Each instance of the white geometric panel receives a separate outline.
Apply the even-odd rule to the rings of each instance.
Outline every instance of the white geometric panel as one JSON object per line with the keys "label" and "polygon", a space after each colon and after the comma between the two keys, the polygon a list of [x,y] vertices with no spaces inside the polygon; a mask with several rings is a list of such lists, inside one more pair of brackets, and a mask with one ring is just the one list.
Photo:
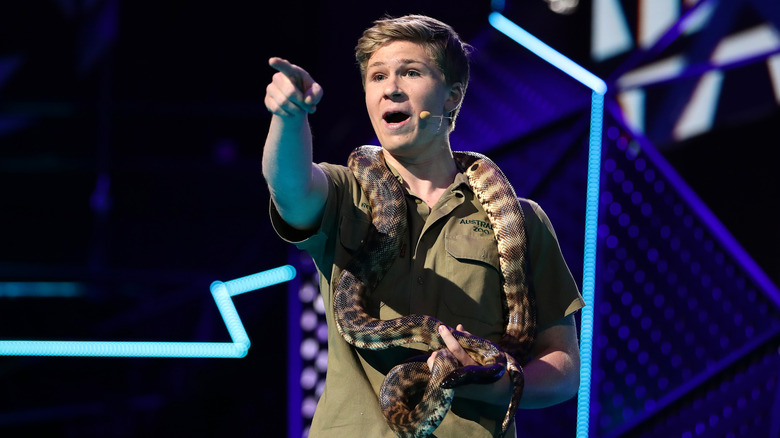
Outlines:
{"label": "white geometric panel", "polygon": [[775,55],[767,58],[767,65],[776,102],[780,105],[780,55]]}
{"label": "white geometric panel", "polygon": [[760,56],[774,51],[780,48],[780,35],[772,25],[766,23],[728,36],[719,42],[711,57],[711,61],[716,65],[725,65],[754,57]]}
{"label": "white geometric panel", "polygon": [[668,29],[668,28],[678,20],[679,16],[679,0],[639,0],[638,25],[638,34],[637,39],[640,47],[645,48],[652,46]]}
{"label": "white geometric panel", "polygon": [[673,134],[674,139],[679,141],[710,131],[712,128],[717,108],[717,104],[723,81],[724,73],[717,70],[713,70],[703,75],[700,79],[693,95],[684,110],[674,129]]}
{"label": "white geometric panel", "polygon": [[633,48],[633,38],[619,0],[594,0],[593,5],[591,41],[591,57],[597,61],[602,61],[626,52]]}

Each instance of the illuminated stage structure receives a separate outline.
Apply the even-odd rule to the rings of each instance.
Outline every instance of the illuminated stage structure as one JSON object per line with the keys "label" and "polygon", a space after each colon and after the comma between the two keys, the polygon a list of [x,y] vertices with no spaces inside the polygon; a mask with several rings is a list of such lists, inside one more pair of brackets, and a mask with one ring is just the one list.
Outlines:
{"label": "illuminated stage structure", "polygon": [[[240,295],[238,304],[252,347],[242,360],[7,357],[0,367],[6,399],[0,400],[0,435],[142,436],[151,433],[246,435],[261,430],[279,436],[302,437],[315,408],[328,367],[323,311],[313,264],[267,230],[266,196],[257,169],[258,121],[267,119],[261,92],[246,85],[271,74],[257,61],[257,41],[275,41],[275,26],[258,26],[251,14],[195,4],[149,14],[137,1],[54,2],[39,11],[20,3],[20,18],[0,13],[2,28],[14,35],[0,49],[3,233],[0,235],[0,339],[51,339],[51,334],[86,339],[146,339],[163,328],[165,339],[217,339],[225,332],[213,301],[191,291],[203,291],[214,278],[234,278],[256,266],[291,263],[299,274],[287,287]],[[769,175],[762,146],[771,146],[780,117],[780,4],[759,0],[591,0],[562,16],[545,9],[578,1],[494,1],[462,23],[464,12],[432,7],[426,12],[452,23],[476,47],[469,93],[452,137],[453,148],[482,152],[497,161],[521,195],[538,201],[550,216],[575,278],[590,302],[580,316],[584,358],[592,338],[590,379],[584,374],[579,400],[516,415],[524,437],[772,437],[780,434],[780,297],[776,261],[738,225],[731,211],[751,215],[750,227],[764,228],[767,243],[776,248],[777,176]],[[289,34],[283,43],[302,66],[312,54],[299,48],[321,41],[324,59],[311,62],[332,98],[353,58],[349,50],[362,27],[385,12],[361,2],[360,12],[332,6],[311,12],[335,23],[349,14],[342,31]],[[344,162],[347,152],[370,135],[360,112],[337,111],[325,102],[311,119],[323,161]],[[605,80],[606,88],[596,93],[489,25],[494,11]],[[594,157],[593,108],[604,104],[599,157]],[[726,190],[747,180],[764,183],[714,198],[707,185]],[[346,98],[360,102],[362,90],[341,86]],[[711,167],[720,178],[696,180]],[[74,242],[88,242],[88,251],[68,249]],[[739,127],[763,127],[764,138]]]}
{"label": "illuminated stage structure", "polygon": [[233,342],[144,342],[122,341],[75,341],[31,340],[0,340],[0,356],[91,357],[119,357],[134,358],[145,357],[168,358],[244,358],[250,347],[250,340],[233,303],[231,297],[292,280],[296,274],[295,269],[288,265],[224,282],[220,281],[213,282],[210,289],[217,307]]}
{"label": "illuminated stage structure", "polygon": [[[576,412],[572,402],[546,410],[548,415],[520,410],[517,421],[532,436],[608,437],[637,436],[724,436],[776,436],[780,431],[780,293],[775,285],[658,150],[658,145],[682,140],[713,129],[723,75],[746,66],[766,65],[765,105],[780,104],[780,10],[763,2],[639,2],[636,23],[630,24],[621,1],[593,1],[592,57],[600,62],[622,55],[624,60],[604,83],[497,12],[490,14],[491,25],[564,73],[542,65],[525,54],[496,42],[489,34],[478,38],[469,96],[453,138],[453,146],[487,153],[499,163],[520,192],[542,203],[553,219],[568,260],[583,260],[581,287],[588,306],[581,314],[582,381]],[[322,388],[325,370],[309,362],[301,421],[291,406],[291,437],[297,437],[313,414],[314,403]],[[734,31],[728,20],[743,8],[755,15],[747,30]],[[571,243],[583,241],[573,231],[585,226],[584,248]],[[576,80],[592,90],[592,97],[573,85]],[[664,98],[671,107],[658,110],[657,99]],[[559,419],[577,417],[577,425]],[[326,346],[316,348],[318,356]]]}
{"label": "illuminated stage structure", "polygon": [[[780,354],[780,293],[776,285],[711,210],[724,211],[712,197],[705,203],[661,152],[674,157],[673,144],[731,124],[745,111],[772,111],[780,101],[780,4],[760,1],[701,1],[678,7],[643,1],[638,16],[647,34],[637,36],[637,49],[627,51],[623,62],[608,79],[615,92],[607,105],[611,120],[607,125],[599,232],[599,284],[596,308],[596,326],[591,435],[601,437],[636,436],[776,436],[780,431]],[[670,11],[657,13],[660,23],[642,16],[653,8]],[[732,145],[735,154],[745,153]],[[715,150],[718,140],[709,143]],[[740,160],[732,156],[735,167]]]}

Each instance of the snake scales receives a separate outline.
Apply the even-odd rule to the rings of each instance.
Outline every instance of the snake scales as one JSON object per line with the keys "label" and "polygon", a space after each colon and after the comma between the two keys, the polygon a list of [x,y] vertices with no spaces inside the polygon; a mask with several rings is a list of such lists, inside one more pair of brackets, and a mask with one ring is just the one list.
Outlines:
{"label": "snake scales", "polygon": [[440,321],[430,316],[413,314],[390,320],[378,320],[365,311],[368,296],[398,256],[407,225],[405,195],[401,186],[385,165],[380,146],[362,146],[350,155],[348,165],[370,202],[373,226],[363,244],[341,273],[334,291],[334,305],[337,329],[345,340],[356,347],[377,350],[413,343],[426,343],[430,350],[441,350],[430,372],[425,361],[399,364],[388,373],[380,389],[380,407],[391,429],[401,438],[429,436],[439,425],[449,409],[456,386],[468,383],[488,383],[499,379],[507,369],[513,384],[513,395],[502,424],[501,435],[505,433],[513,418],[523,391],[524,379],[520,361],[527,357],[535,336],[535,304],[526,282],[525,233],[523,213],[513,189],[499,168],[480,153],[454,152],[455,160],[465,169],[471,186],[494,228],[503,280],[505,331],[498,345],[470,334],[453,331],[453,335],[479,366],[462,367],[446,347],[438,332]]}

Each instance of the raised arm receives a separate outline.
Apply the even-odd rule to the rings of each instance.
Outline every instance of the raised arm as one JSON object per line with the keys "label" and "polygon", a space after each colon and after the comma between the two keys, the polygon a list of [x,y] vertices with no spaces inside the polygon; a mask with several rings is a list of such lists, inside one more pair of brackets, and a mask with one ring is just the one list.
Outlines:
{"label": "raised arm", "polygon": [[273,114],[263,153],[262,168],[263,174],[268,184],[271,197],[281,216],[292,227],[303,230],[315,228],[320,221],[327,196],[327,179],[322,170],[312,162],[312,138],[308,121],[308,114],[313,114],[323,94],[321,86],[313,80],[305,70],[280,58],[270,58],[269,65],[277,70],[266,90],[265,103],[268,110]]}

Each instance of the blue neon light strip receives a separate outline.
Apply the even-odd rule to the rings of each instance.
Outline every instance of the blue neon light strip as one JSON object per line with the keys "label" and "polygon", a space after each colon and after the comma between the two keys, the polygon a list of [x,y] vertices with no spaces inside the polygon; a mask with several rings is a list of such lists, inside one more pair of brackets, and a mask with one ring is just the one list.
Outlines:
{"label": "blue neon light strip", "polygon": [[226,282],[215,281],[211,286],[211,292],[233,342],[130,342],[108,341],[0,341],[0,356],[68,356],[91,357],[165,357],[188,358],[241,358],[245,356],[250,346],[250,341],[231,298],[236,295],[291,280],[295,277],[296,271],[292,266],[287,265]]}
{"label": "blue neon light strip", "polygon": [[594,91],[592,94],[586,198],[585,241],[583,263],[583,278],[582,293],[585,305],[581,313],[580,356],[581,361],[580,372],[580,385],[578,393],[577,422],[576,438],[587,438],[589,431],[590,401],[592,354],[592,346],[594,330],[594,318],[597,239],[599,195],[604,105],[604,95]]}
{"label": "blue neon light strip", "polygon": [[[298,438],[303,437],[303,417],[302,413],[303,401],[303,389],[301,385],[301,380],[303,365],[303,359],[300,353],[300,349],[303,337],[303,329],[301,325],[301,317],[303,305],[300,295],[300,291],[303,285],[303,278],[309,275],[306,265],[301,265],[301,274],[288,284],[289,292],[287,302],[288,307],[287,336],[287,432],[287,438]],[[300,263],[300,257],[297,249],[291,249],[288,256],[288,260]]]}
{"label": "blue neon light strip", "polygon": [[0,282],[0,297],[18,298],[23,297],[45,297],[74,298],[86,295],[86,289],[82,284],[74,282]]}
{"label": "blue neon light strip", "polygon": [[596,93],[604,95],[607,91],[607,86],[605,82],[570,59],[532,35],[498,12],[492,12],[489,16],[489,21],[492,26],[535,54],[592,90]]}
{"label": "blue neon light strip", "polygon": [[498,12],[492,12],[489,17],[489,21],[492,26],[535,54],[592,90],[589,144],[588,170],[586,196],[585,241],[583,264],[583,278],[582,293],[585,304],[581,314],[580,353],[581,364],[580,369],[580,386],[578,394],[577,423],[576,438],[588,437],[589,429],[593,328],[594,316],[598,211],[604,106],[604,96],[607,91],[607,83],[521,28]]}

